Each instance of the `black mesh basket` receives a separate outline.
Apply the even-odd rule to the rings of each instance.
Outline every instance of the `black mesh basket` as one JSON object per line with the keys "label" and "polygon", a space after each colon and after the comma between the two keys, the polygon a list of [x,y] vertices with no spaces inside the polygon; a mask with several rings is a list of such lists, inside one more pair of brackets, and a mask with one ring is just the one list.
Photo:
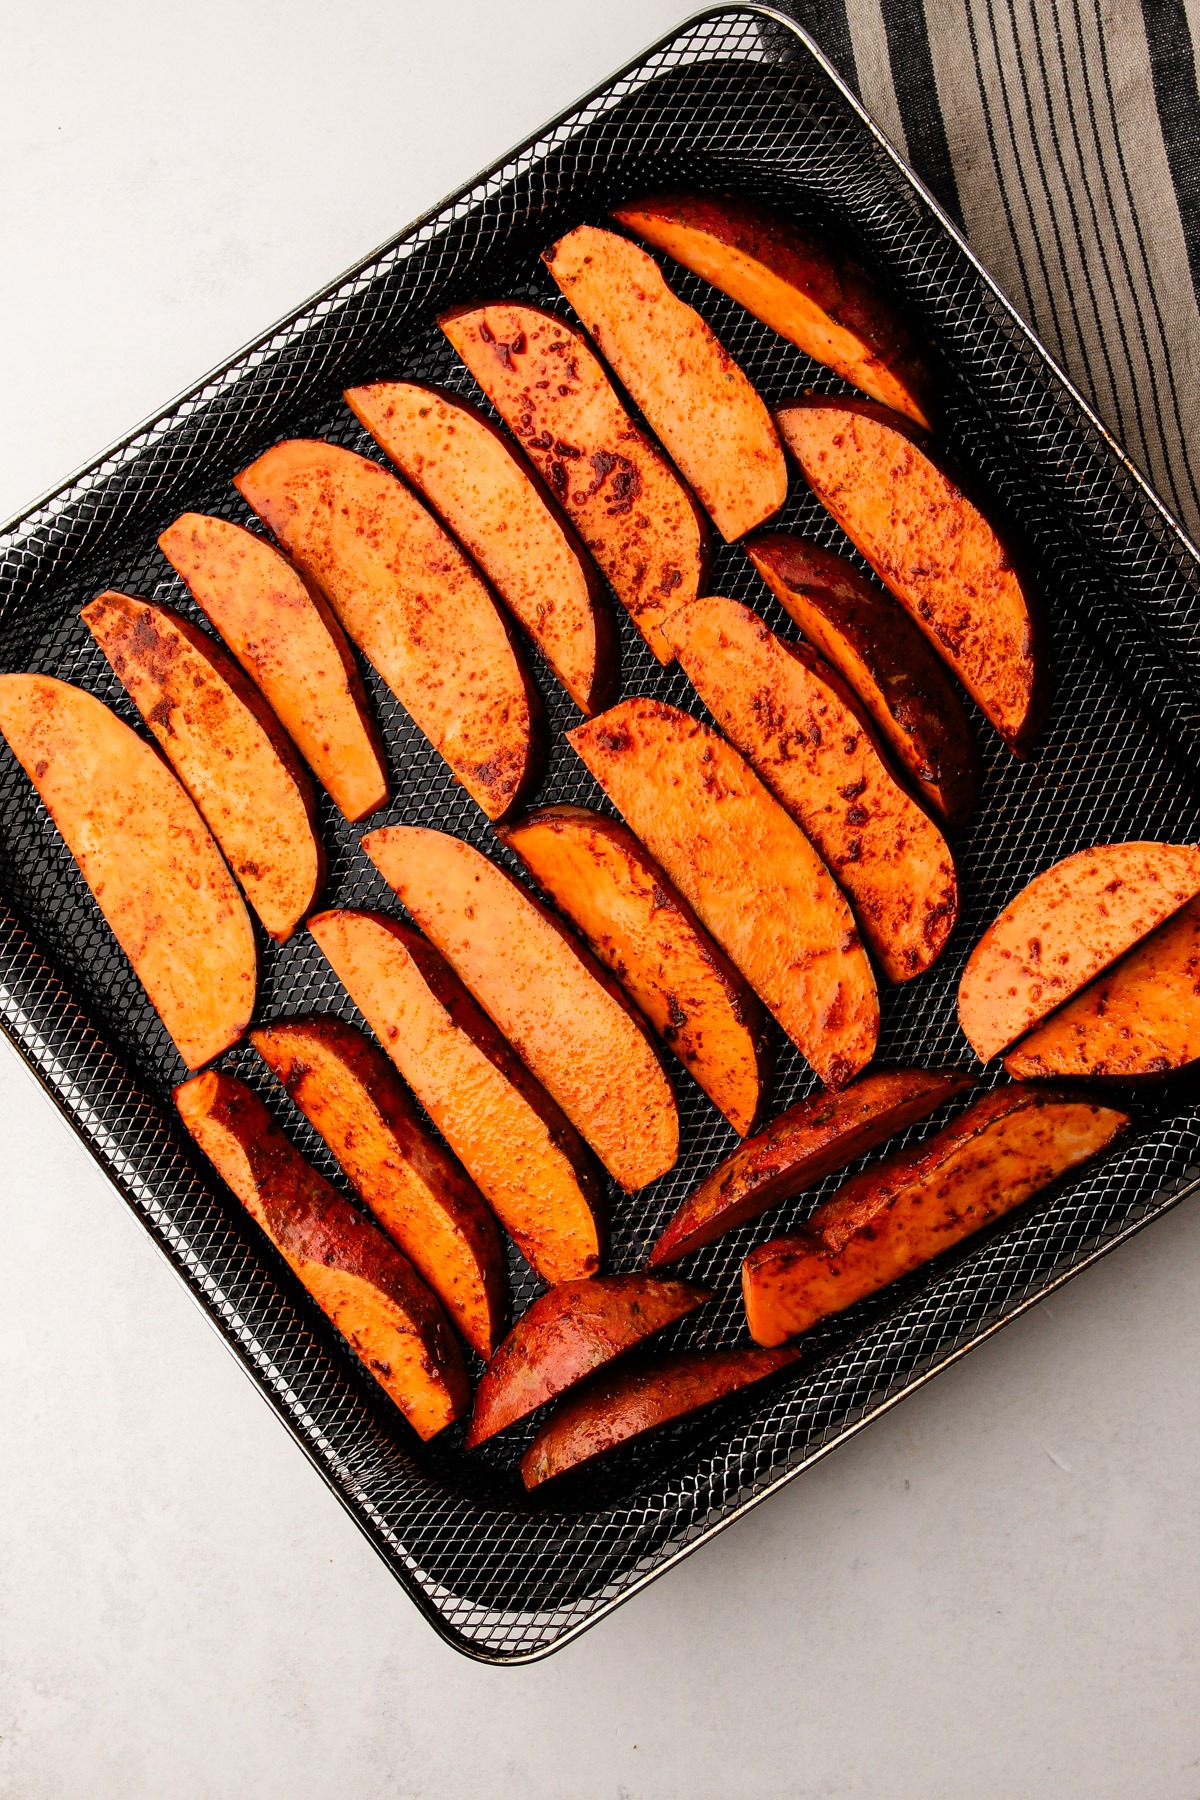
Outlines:
{"label": "black mesh basket", "polygon": [[[849,236],[907,302],[936,349],[945,396],[945,443],[1019,534],[1046,598],[1056,674],[1052,720],[1035,759],[1019,765],[980,721],[987,771],[982,805],[961,846],[965,917],[933,973],[884,995],[880,1060],[946,1067],[971,1060],[955,1023],[954,993],[966,951],[1005,901],[1038,870],[1083,845],[1129,838],[1199,839],[1200,595],[1194,551],[803,35],[780,15],[745,6],[703,14],[376,254],[0,535],[0,664],[54,673],[91,689],[133,723],[132,710],[77,613],[104,586],[160,597],[196,617],[186,592],[155,548],[155,535],[185,507],[248,520],[229,478],[278,438],[315,433],[378,456],[339,398],[345,385],[403,374],[479,396],[435,327],[436,312],[470,298],[528,297],[562,308],[538,254],[561,231],[647,189],[676,186],[745,194]],[[168,1094],[185,1072],[29,784],[6,750],[0,752],[0,1005],[5,1029],[358,1524],[444,1637],[467,1654],[496,1661],[532,1659],[577,1633],[951,1359],[1176,1201],[1192,1179],[1200,1104],[1186,1087],[1144,1102],[1129,1147],[946,1260],[813,1333],[800,1369],[549,1498],[526,1498],[515,1470],[528,1430],[465,1456],[460,1427],[422,1448],[183,1136]],[[614,1195],[613,1267],[635,1268],[684,1194],[736,1140],[708,1102],[681,1072],[682,1154],[676,1170],[631,1200]],[[387,817],[442,826],[498,854],[490,828],[378,681],[370,682],[389,748],[394,795]],[[842,385],[703,283],[672,268],[672,282],[700,309],[769,400]],[[737,1272],[750,1243],[802,1220],[840,1177],[694,1257],[687,1271],[717,1288],[721,1300],[673,1332],[675,1344],[722,1345],[744,1338]],[[352,1008],[305,932],[283,948],[264,944],[259,1016]],[[325,801],[320,822],[330,854],[329,905],[394,905],[348,827]],[[605,805],[561,734],[579,716],[541,671],[555,741],[542,798]],[[623,620],[623,692],[649,691],[699,711],[680,672],[659,670]],[[721,548],[711,584],[787,624],[740,549]],[[266,1093],[314,1161],[339,1180],[327,1152],[244,1049],[224,1060]],[[783,521],[832,546],[839,533],[795,478]],[[773,1110],[810,1090],[814,1080],[780,1037]],[[536,1286],[515,1254],[511,1270],[518,1311]]]}

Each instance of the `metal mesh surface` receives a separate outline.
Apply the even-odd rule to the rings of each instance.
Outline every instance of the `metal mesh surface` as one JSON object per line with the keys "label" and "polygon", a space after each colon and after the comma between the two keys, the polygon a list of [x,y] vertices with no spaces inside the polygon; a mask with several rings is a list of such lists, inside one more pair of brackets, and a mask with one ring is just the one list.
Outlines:
{"label": "metal mesh surface", "polygon": [[[1020,766],[977,718],[987,768],[981,808],[960,846],[965,912],[936,970],[904,989],[884,989],[880,1061],[942,1066],[972,1061],[955,1023],[954,993],[966,953],[986,923],[1035,872],[1083,845],[1132,837],[1199,839],[1200,584],[1194,555],[793,27],[751,8],[704,16],[363,265],[0,536],[0,666],[43,670],[88,687],[134,724],[134,711],[78,618],[78,607],[106,585],[162,599],[197,617],[185,590],[154,546],[156,534],[186,507],[251,522],[229,477],[279,437],[314,433],[379,456],[339,399],[345,385],[389,376],[432,380],[481,400],[432,321],[441,308],[469,298],[528,297],[565,310],[537,255],[559,232],[649,188],[673,185],[744,193],[847,232],[909,303],[940,355],[947,448],[1022,540],[1045,597],[1057,674],[1051,723],[1035,759]],[[0,752],[0,994],[4,1026],[378,1550],[442,1632],[464,1652],[501,1661],[538,1655],[570,1636],[999,1323],[1172,1203],[1192,1179],[1200,1104],[1186,1087],[1154,1101],[1126,1150],[941,1263],[813,1333],[802,1369],[546,1499],[526,1499],[514,1469],[531,1429],[465,1457],[461,1428],[422,1448],[177,1127],[168,1091],[185,1072],[31,787],[7,751]],[[502,856],[487,823],[379,682],[367,677],[387,738],[394,794],[386,818],[438,825]],[[635,1268],[686,1192],[737,1140],[683,1071],[678,1072],[684,1149],[676,1170],[632,1200],[613,1194],[613,1268]],[[842,384],[696,279],[670,268],[672,283],[702,312],[769,400]],[[836,1177],[684,1265],[723,1297],[665,1341],[718,1346],[744,1338],[737,1272],[750,1243],[795,1224],[845,1177]],[[264,943],[258,1016],[353,1009],[305,932],[283,948]],[[327,904],[395,906],[349,829],[326,800],[319,819],[330,858]],[[540,667],[554,741],[541,799],[606,805],[561,735],[579,715]],[[654,692],[700,714],[680,671],[659,671],[622,615],[623,692]],[[721,547],[711,583],[791,629],[739,548]],[[246,1049],[224,1060],[266,1094],[319,1167],[340,1180],[326,1150]],[[795,476],[783,522],[844,551],[838,532]],[[780,1035],[773,1112],[815,1085]],[[515,1252],[511,1267],[518,1312],[537,1287]]]}

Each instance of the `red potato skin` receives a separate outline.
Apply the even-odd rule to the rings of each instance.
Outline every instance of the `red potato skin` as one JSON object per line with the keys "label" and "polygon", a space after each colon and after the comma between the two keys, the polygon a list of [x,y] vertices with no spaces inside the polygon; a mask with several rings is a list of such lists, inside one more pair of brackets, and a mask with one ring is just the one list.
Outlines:
{"label": "red potato skin", "polygon": [[577,1394],[565,1399],[538,1433],[520,1464],[522,1479],[528,1490],[594,1462],[664,1426],[691,1418],[711,1405],[798,1362],[801,1352],[793,1348],[766,1350],[743,1347],[730,1350],[682,1352],[666,1358],[623,1363],[596,1376]]}
{"label": "red potato skin", "polygon": [[796,1103],[714,1169],[684,1202],[651,1250],[646,1266],[656,1268],[690,1254],[852,1162],[886,1140],[968,1091],[974,1078],[957,1071],[938,1073],[915,1070],[870,1072],[839,1094],[820,1093]]}
{"label": "red potato skin", "polygon": [[465,1447],[473,1448],[521,1419],[659,1331],[691,1313],[713,1296],[708,1290],[683,1281],[634,1274],[602,1276],[559,1285],[535,1300],[493,1357],[479,1383]]}

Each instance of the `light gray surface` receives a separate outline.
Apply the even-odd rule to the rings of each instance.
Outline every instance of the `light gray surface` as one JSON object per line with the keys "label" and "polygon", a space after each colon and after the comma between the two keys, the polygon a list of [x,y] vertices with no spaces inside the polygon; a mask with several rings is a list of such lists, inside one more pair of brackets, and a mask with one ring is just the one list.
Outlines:
{"label": "light gray surface", "polygon": [[[677,1800],[1010,1800],[1196,1800],[1200,1795],[1200,1452],[1200,1212],[1186,1206],[1001,1335],[556,1659],[524,1670],[484,1670],[446,1650],[395,1586],[11,1053],[0,1052],[0,1268],[0,1794],[22,1800],[284,1800]],[[0,239],[6,250],[0,305],[0,516],[13,510],[672,23],[683,9],[667,0],[612,0],[597,10],[533,0],[429,5],[206,4],[202,32],[177,9],[112,0],[103,10],[54,2],[5,12],[5,108],[0,113]]]}

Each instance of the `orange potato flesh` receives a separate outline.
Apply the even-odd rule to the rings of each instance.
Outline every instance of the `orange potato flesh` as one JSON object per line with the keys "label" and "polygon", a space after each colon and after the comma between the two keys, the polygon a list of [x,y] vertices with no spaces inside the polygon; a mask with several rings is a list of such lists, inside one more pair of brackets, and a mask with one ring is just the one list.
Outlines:
{"label": "orange potato flesh", "polygon": [[159,546],[250,679],[258,685],[316,777],[346,818],[355,822],[387,802],[387,779],[383,745],[353,656],[339,622],[321,595],[270,543],[231,521],[186,512],[158,537]]}
{"label": "orange potato flesh", "polygon": [[867,581],[847,559],[785,532],[772,532],[746,540],[745,548],[758,572],[815,649],[840,673],[872,718],[885,743],[931,805],[951,824],[962,824],[975,807],[980,781],[979,756],[971,727],[954,686],[921,632],[891,595]]}
{"label": "orange potato flesh", "polygon": [[541,704],[511,634],[481,578],[439,524],[397,478],[370,460],[321,440],[294,440],[277,445],[235,478],[238,490],[327,599],[344,628],[489,819],[503,816],[538,775],[541,746]]}
{"label": "orange potato flesh", "polygon": [[734,1393],[784,1369],[798,1360],[800,1352],[792,1348],[766,1351],[743,1347],[728,1350],[684,1352],[656,1360],[644,1359],[632,1365],[622,1364],[595,1377],[580,1393],[563,1402],[536,1436],[520,1465],[523,1482],[530,1490],[556,1477],[589,1464],[662,1427],[685,1420]]}
{"label": "orange potato flesh", "polygon": [[508,1283],[504,1252],[494,1217],[461,1166],[421,1128],[409,1096],[387,1058],[354,1028],[334,1016],[280,1021],[250,1034],[254,1047],[325,1142],[376,1219],[442,1302],[465,1341],[485,1358],[491,1355],[504,1332],[508,1314]]}
{"label": "orange potato flesh", "polygon": [[675,1164],[679,1147],[679,1122],[673,1089],[650,1038],[619,991],[561,924],[525,889],[472,846],[446,833],[394,825],[367,835],[362,846],[423,931],[621,1186],[631,1192],[658,1178]]}
{"label": "orange potato flesh", "polygon": [[438,1302],[399,1251],[300,1155],[253,1090],[225,1072],[208,1071],[176,1089],[174,1098],[183,1121],[194,1140],[382,1388],[424,1440],[433,1437],[465,1412],[471,1398],[460,1350]]}
{"label": "orange potato flesh", "polygon": [[478,1385],[465,1447],[470,1449],[513,1424],[640,1343],[690,1313],[711,1297],[710,1291],[682,1281],[657,1278],[636,1273],[597,1277],[560,1285],[535,1300],[496,1353]]}
{"label": "orange potato flesh", "polygon": [[802,828],[849,899],[864,938],[890,981],[904,982],[927,970],[941,953],[958,916],[958,883],[952,855],[938,827],[896,780],[876,746],[864,714],[836,673],[805,645],[778,639],[751,608],[713,595],[695,601],[668,620],[663,628],[685,673],[722,729]]}
{"label": "orange potato flesh", "polygon": [[269,936],[285,942],[314,903],[324,879],[325,857],[315,829],[315,807],[312,787],[294,749],[261,696],[215,642],[176,613],[110,590],[82,609],[83,620],[198,807]]}
{"label": "orange potato flesh", "polygon": [[870,1073],[839,1094],[820,1093],[798,1102],[738,1149],[707,1176],[682,1205],[655,1244],[646,1262],[650,1268],[674,1261],[706,1245],[846,1165],[967,1090],[973,1079],[959,1072],[935,1073],[913,1069]]}
{"label": "orange potato flesh", "polygon": [[253,930],[245,905],[198,810],[160,755],[103,704],[85,691],[42,675],[0,674],[0,731],[37,790],[110,927],[188,1068],[197,1069],[237,1041],[249,1023],[256,994],[257,956]]}
{"label": "orange potato flesh", "polygon": [[633,697],[568,733],[569,741],[615,805],[827,1086],[842,1087],[872,1059],[878,1035],[879,1009],[874,978],[848,906],[806,838],[738,754],[715,731],[672,706],[646,697]]}
{"label": "orange potato flesh", "polygon": [[564,236],[543,256],[552,276],[726,541],[734,541],[778,511],[787,495],[787,473],[782,447],[765,403],[701,316],[672,292],[654,259],[636,244],[616,234],[584,224]]}
{"label": "orange potato flesh", "polygon": [[379,914],[329,911],[310,920],[308,928],[361,1013],[533,1270],[549,1284],[595,1274],[604,1248],[602,1188],[586,1149],[566,1117],[537,1083],[438,954],[418,934]]}
{"label": "orange potato flesh", "polygon": [[972,952],[958,987],[958,1017],[962,1030],[981,1060],[987,1061],[1016,1040],[1200,892],[1200,848],[1148,841],[1099,846],[1075,853],[1034,878],[989,927]]}
{"label": "orange potato flesh", "polygon": [[601,709],[615,697],[619,679],[619,642],[611,609],[587,553],[570,528],[547,500],[538,478],[501,433],[478,410],[456,396],[418,383],[390,382],[348,390],[344,397],[355,415],[454,533],[513,615],[537,645],[556,676],[585,715]]}
{"label": "orange potato flesh", "polygon": [[1032,605],[992,525],[913,440],[913,429],[905,420],[868,401],[813,397],[786,404],[775,413],[779,428],[815,494],[918,625],[1010,747],[1018,753],[1027,748],[1041,723],[1042,697]]}
{"label": "orange potato flesh", "polygon": [[753,1129],[770,1079],[770,1057],[761,1002],[627,827],[609,817],[578,807],[562,805],[543,808],[498,833],[553,901],[583,934],[595,956],[615,977],[740,1136]]}
{"label": "orange potato flesh", "polygon": [[1125,1113],[1039,1089],[1009,1087],[991,1091],[934,1136],[851,1179],[810,1221],[803,1232],[756,1247],[743,1264],[743,1296],[751,1334],[758,1343],[772,1347],[900,1278],[1032,1197],[1059,1177],[1104,1149],[1130,1122]]}
{"label": "orange potato flesh", "polygon": [[928,428],[932,421],[932,380],[911,333],[863,268],[812,233],[747,203],[723,197],[667,195],[614,209],[613,218],[705,279],[806,353],[876,400]]}
{"label": "orange potato flesh", "polygon": [[440,326],[465,365],[509,426],[561,505],[653,654],[665,664],[671,655],[657,628],[660,620],[699,591],[707,566],[707,530],[697,504],[663,455],[633,423],[582,333],[550,312],[529,305],[499,304],[453,311],[439,318]]}
{"label": "orange potato flesh", "polygon": [[1005,1070],[1017,1080],[1048,1076],[1103,1077],[1127,1080],[1158,1076],[1182,1069],[1200,1058],[1200,901],[1193,901],[1130,951],[1114,968],[1075,996],[1005,1057]]}

